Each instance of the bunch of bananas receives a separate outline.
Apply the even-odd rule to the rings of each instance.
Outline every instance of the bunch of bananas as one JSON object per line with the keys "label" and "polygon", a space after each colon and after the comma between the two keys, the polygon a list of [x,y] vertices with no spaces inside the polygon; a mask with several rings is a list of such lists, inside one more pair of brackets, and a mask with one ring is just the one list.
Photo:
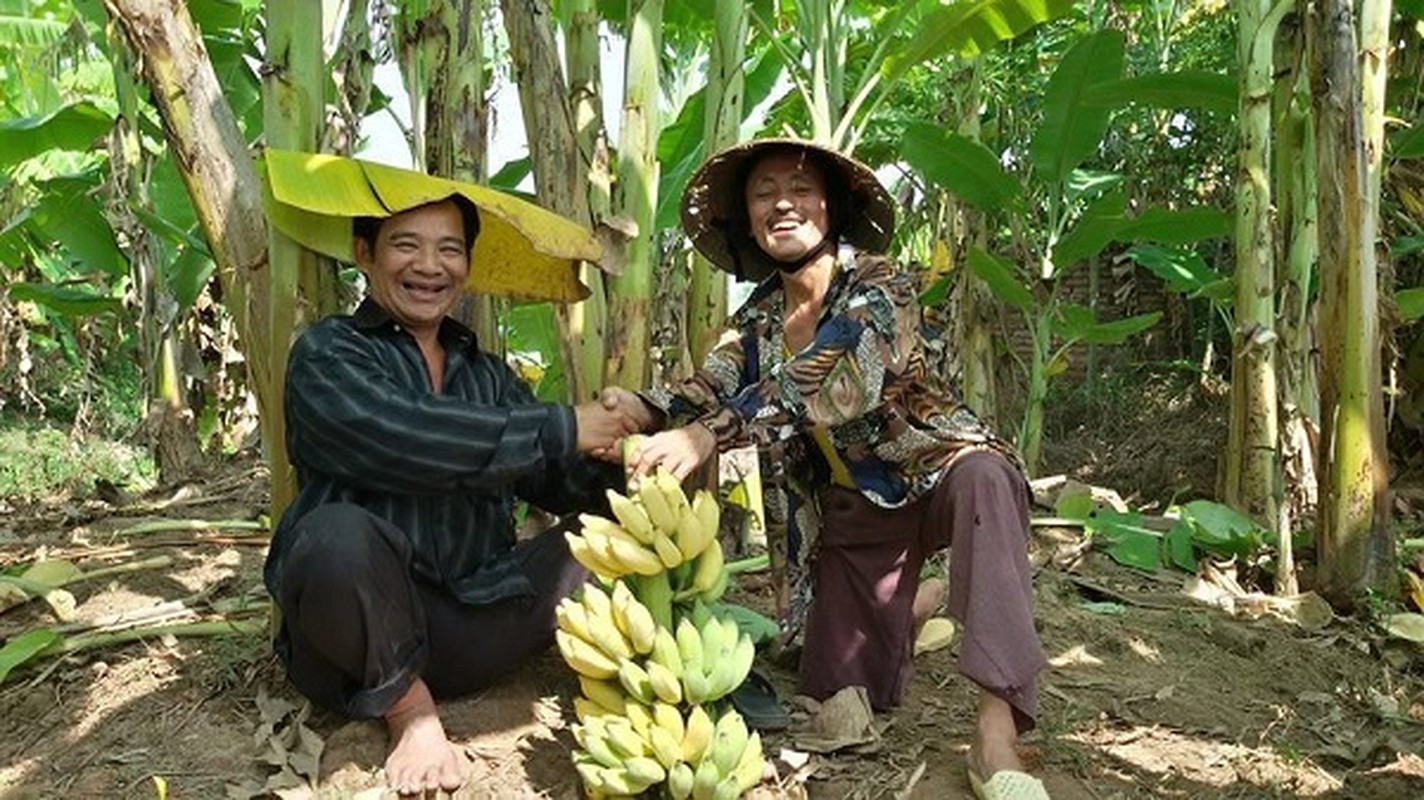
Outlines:
{"label": "bunch of bananas", "polygon": [[[651,706],[626,701],[617,709],[603,706],[599,700],[579,698],[575,704],[580,722],[572,728],[580,750],[575,752],[574,764],[586,788],[595,794],[608,797],[636,795],[665,781],[667,794],[675,800],[733,800],[760,782],[764,768],[762,743],[759,734],[749,731],[741,715],[732,709],[714,722],[702,706],[694,706],[686,716],[673,704],[655,701]],[[612,684],[601,687],[583,687],[590,699],[595,694],[610,700],[620,697]]]}
{"label": "bunch of bananas", "polygon": [[645,477],[629,496],[610,489],[607,494],[616,521],[590,514],[580,514],[581,532],[565,534],[574,559],[606,583],[631,574],[650,576],[671,570],[676,576],[676,587],[684,598],[696,596],[713,603],[725,591],[728,581],[722,548],[716,537],[720,521],[720,507],[715,496],[707,490],[698,490],[689,502],[675,476],[661,468],[655,475]]}
{"label": "bunch of bananas", "polygon": [[633,796],[665,783],[665,794],[677,800],[732,800],[760,782],[764,764],[760,736],[749,732],[740,714],[730,708],[714,719],[708,709],[746,680],[756,653],[753,642],[731,618],[719,619],[705,605],[720,598],[730,580],[717,534],[721,511],[714,493],[699,489],[689,501],[677,480],[663,469],[625,495],[607,492],[615,520],[581,514],[581,532],[566,534],[573,556],[594,575],[576,598],[566,598],[556,607],[556,642],[566,662],[578,673],[582,696],[575,698],[575,766],[588,792],[597,797]]}

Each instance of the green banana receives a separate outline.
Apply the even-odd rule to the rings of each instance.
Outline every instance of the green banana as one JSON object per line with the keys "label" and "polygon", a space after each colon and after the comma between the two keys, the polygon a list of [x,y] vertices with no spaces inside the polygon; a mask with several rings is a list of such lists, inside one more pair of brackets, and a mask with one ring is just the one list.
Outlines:
{"label": "green banana", "polygon": [[702,672],[701,668],[694,668],[689,665],[684,669],[684,673],[681,679],[683,697],[688,703],[699,704],[711,700],[710,693],[710,682],[708,676]]}
{"label": "green banana", "polygon": [[654,528],[652,523],[643,507],[636,501],[609,488],[606,492],[611,511],[625,529],[644,544],[651,544]]}
{"label": "green banana", "polygon": [[653,662],[659,664],[668,670],[676,677],[680,679],[684,669],[684,663],[674,635],[667,629],[660,626],[656,628],[653,644],[648,658]]}
{"label": "green banana", "polygon": [[630,696],[642,703],[647,704],[654,702],[655,696],[648,673],[644,669],[629,658],[623,658],[618,665],[617,674],[619,681]]}
{"label": "green banana", "polygon": [[741,794],[737,781],[731,774],[723,777],[716,787],[713,796],[713,800],[737,800]]}
{"label": "green banana", "polygon": [[702,647],[702,663],[705,669],[713,668],[724,659],[734,642],[726,641],[726,630],[717,617],[711,617],[701,626],[700,635]]}
{"label": "green banana", "polygon": [[704,602],[710,604],[718,602],[725,593],[730,584],[731,573],[724,567],[719,573],[712,586],[706,590],[700,593],[699,597]]}
{"label": "green banana", "polygon": [[708,751],[704,756],[704,763],[710,759],[716,766],[719,775],[725,775],[731,772],[738,763],[749,741],[749,731],[740,713],[734,709],[730,709],[717,720],[713,737]]}
{"label": "green banana", "polygon": [[685,671],[694,668],[700,670],[705,658],[701,635],[698,629],[689,617],[684,617],[679,621],[676,633],[676,641],[682,663]]}
{"label": "green banana", "polygon": [[626,718],[612,717],[605,720],[605,740],[616,755],[625,760],[629,758],[647,755],[646,741],[635,731],[632,723]]}
{"label": "green banana", "polygon": [[586,722],[584,728],[584,748],[593,759],[597,761],[599,765],[606,767],[615,767],[621,764],[624,756],[614,751],[609,742],[606,733],[606,727],[600,725],[596,726],[591,722]]}
{"label": "green banana", "polygon": [[635,796],[648,788],[652,784],[634,780],[626,768],[617,767],[617,768],[604,767],[599,770],[600,779],[602,783],[602,791],[606,794],[614,796]]}
{"label": "green banana", "polygon": [[680,762],[668,770],[668,792],[673,800],[686,800],[691,797],[694,781],[694,773],[692,767],[684,762]]}
{"label": "green banana", "polygon": [[713,762],[709,759],[704,759],[695,770],[692,794],[693,800],[714,800],[716,788],[721,780],[721,775]]}
{"label": "green banana", "polygon": [[631,781],[649,786],[662,782],[667,776],[665,768],[653,758],[642,756],[626,759],[623,765]]}
{"label": "green banana", "polygon": [[749,635],[740,634],[736,646],[728,659],[729,667],[727,677],[730,685],[722,692],[723,696],[741,685],[746,679],[751,670],[755,657],[755,647]]}
{"label": "green banana", "polygon": [[654,661],[649,660],[644,667],[654,693],[658,699],[666,703],[675,704],[680,702],[682,698],[682,686],[678,677],[665,667]]}
{"label": "green banana", "polygon": [[746,746],[737,764],[733,769],[730,777],[735,777],[739,792],[746,792],[761,782],[765,767],[763,746],[759,732],[752,732]]}

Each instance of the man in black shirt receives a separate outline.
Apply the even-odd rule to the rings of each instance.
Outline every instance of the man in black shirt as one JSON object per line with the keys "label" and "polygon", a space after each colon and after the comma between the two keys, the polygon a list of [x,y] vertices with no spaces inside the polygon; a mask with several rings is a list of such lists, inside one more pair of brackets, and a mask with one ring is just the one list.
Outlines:
{"label": "man in black shirt", "polygon": [[381,219],[359,218],[354,225],[356,262],[368,279],[369,295],[353,315],[328,318],[310,327],[292,347],[286,386],[287,446],[301,489],[277,528],[265,570],[266,583],[284,615],[276,646],[293,683],[309,698],[348,717],[385,719],[391,738],[385,778],[401,795],[456,789],[462,781],[461,762],[446,738],[433,698],[471,692],[547,647],[552,640],[553,607],[585,578],[556,530],[516,543],[513,516],[516,496],[550,512],[606,508],[602,490],[622,482],[621,470],[582,455],[615,453],[618,439],[648,425],[647,410],[631,392],[608,388],[598,400],[572,407],[539,401],[499,358],[479,350],[471,331],[446,316],[465,285],[480,218],[473,202],[459,195]]}

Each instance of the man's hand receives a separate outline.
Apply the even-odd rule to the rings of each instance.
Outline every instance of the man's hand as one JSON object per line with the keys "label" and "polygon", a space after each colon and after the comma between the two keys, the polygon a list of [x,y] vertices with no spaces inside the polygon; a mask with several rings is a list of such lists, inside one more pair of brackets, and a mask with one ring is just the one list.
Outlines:
{"label": "man's hand", "polygon": [[634,392],[618,386],[611,386],[603,388],[598,397],[606,409],[622,414],[637,427],[632,432],[649,432],[661,426],[662,414],[648,404]]}
{"label": "man's hand", "polygon": [[659,466],[665,467],[680,481],[684,479],[717,450],[717,442],[711,431],[701,423],[693,423],[686,426],[647,437],[631,453],[625,467],[629,475],[635,477],[652,472]]}
{"label": "man's hand", "polygon": [[574,407],[577,426],[577,449],[602,460],[618,464],[621,460],[621,441],[626,435],[641,432],[651,416],[643,402],[630,392],[620,389],[615,392],[605,389],[599,398]]}

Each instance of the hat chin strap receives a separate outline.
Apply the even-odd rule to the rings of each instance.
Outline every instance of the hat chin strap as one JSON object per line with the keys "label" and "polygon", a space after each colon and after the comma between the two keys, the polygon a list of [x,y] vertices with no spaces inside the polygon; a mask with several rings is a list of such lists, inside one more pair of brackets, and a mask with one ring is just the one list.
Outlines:
{"label": "hat chin strap", "polygon": [[807,265],[835,246],[837,237],[834,231],[828,231],[817,245],[811,249],[799,259],[793,262],[788,262],[772,259],[777,270],[784,275],[791,275],[797,273]]}

